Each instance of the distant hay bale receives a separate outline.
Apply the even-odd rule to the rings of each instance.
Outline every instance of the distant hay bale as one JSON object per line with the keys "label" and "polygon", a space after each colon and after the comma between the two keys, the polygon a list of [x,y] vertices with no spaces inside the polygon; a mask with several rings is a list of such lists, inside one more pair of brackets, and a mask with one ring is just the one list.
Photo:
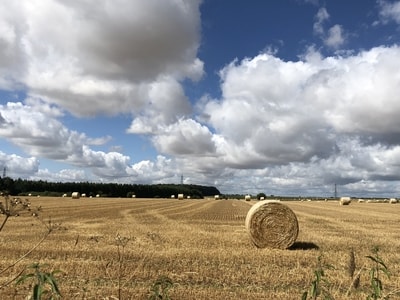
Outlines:
{"label": "distant hay bale", "polygon": [[80,197],[80,193],[78,192],[73,192],[71,196],[73,200],[74,199],[79,199]]}
{"label": "distant hay bale", "polygon": [[220,196],[219,195],[215,195],[214,198],[215,200],[219,200]]}
{"label": "distant hay bale", "polygon": [[266,199],[264,198],[266,197],[261,196],[260,199],[261,201]]}
{"label": "distant hay bale", "polygon": [[171,199],[175,199],[175,195],[171,195]]}
{"label": "distant hay bale", "polygon": [[86,197],[86,195],[87,194],[83,193],[82,192],[81,197]]}
{"label": "distant hay bale", "polygon": [[100,194],[96,194],[96,198],[99,198],[100,196]]}
{"label": "distant hay bale", "polygon": [[351,201],[351,198],[349,197],[341,197],[339,203],[341,205],[350,205]]}
{"label": "distant hay bale", "polygon": [[184,198],[184,194],[178,194],[178,200],[183,200]]}
{"label": "distant hay bale", "polygon": [[286,249],[293,245],[297,238],[299,230],[297,218],[293,211],[287,206],[277,201],[265,200],[259,202],[251,207],[246,216],[245,225],[248,233],[253,244],[259,248],[271,248]]}
{"label": "distant hay bale", "polygon": [[398,202],[397,199],[393,198],[392,197],[389,201],[390,204],[396,204]]}
{"label": "distant hay bale", "polygon": [[364,203],[366,201],[363,199],[358,199],[358,203]]}
{"label": "distant hay bale", "polygon": [[63,194],[62,197],[67,197],[67,194]]}
{"label": "distant hay bale", "polygon": [[245,201],[250,201],[251,199],[251,195],[246,195],[245,197]]}

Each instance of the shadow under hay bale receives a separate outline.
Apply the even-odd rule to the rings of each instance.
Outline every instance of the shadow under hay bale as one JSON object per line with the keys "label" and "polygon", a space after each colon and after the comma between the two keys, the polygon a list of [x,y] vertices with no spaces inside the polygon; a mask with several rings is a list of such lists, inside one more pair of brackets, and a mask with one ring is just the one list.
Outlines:
{"label": "shadow under hay bale", "polygon": [[272,201],[266,200],[257,203],[251,207],[246,216],[245,225],[248,233],[253,244],[259,248],[270,248],[287,249],[293,245],[297,238],[299,230],[297,218],[293,211],[287,206],[277,201]]}
{"label": "shadow under hay bale", "polygon": [[287,249],[292,250],[318,250],[319,248],[319,246],[314,243],[310,242],[295,242],[295,243]]}

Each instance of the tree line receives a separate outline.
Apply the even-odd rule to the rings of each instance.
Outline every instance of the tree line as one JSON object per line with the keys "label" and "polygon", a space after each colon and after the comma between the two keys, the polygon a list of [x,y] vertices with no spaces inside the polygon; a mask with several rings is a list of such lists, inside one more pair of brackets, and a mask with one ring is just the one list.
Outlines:
{"label": "tree line", "polygon": [[4,177],[0,179],[0,190],[5,191],[11,195],[20,196],[27,196],[30,194],[33,196],[61,196],[65,194],[70,195],[74,192],[84,193],[87,197],[99,195],[102,197],[120,197],[155,198],[170,198],[173,194],[176,198],[178,194],[184,194],[184,196],[197,199],[221,194],[216,187],[188,184],[129,184],[107,183],[85,182],[52,182],[40,180],[36,181],[23,179],[15,179],[8,177]]}

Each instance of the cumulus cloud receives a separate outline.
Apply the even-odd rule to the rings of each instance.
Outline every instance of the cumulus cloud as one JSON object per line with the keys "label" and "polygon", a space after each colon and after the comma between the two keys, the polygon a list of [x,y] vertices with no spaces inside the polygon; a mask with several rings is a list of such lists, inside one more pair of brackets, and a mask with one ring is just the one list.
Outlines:
{"label": "cumulus cloud", "polygon": [[[329,188],[334,183],[353,184],[360,181],[375,178],[396,178],[397,167],[387,168],[398,164],[396,155],[400,136],[398,114],[400,110],[396,95],[400,94],[400,67],[396,62],[400,61],[400,47],[378,47],[349,56],[324,57],[313,49],[298,62],[284,61],[270,54],[261,54],[255,57],[233,62],[221,70],[222,99],[205,99],[201,108],[201,121],[211,129],[206,129],[194,121],[185,120],[169,128],[166,137],[159,136],[155,140],[160,150],[166,153],[190,153],[191,149],[203,149],[207,157],[199,153],[194,157],[180,161],[189,170],[196,170],[200,174],[206,174],[217,182],[222,180],[221,174],[228,177],[234,169],[235,179],[242,173],[254,180],[254,168],[264,172],[265,178],[275,182],[264,181],[263,185],[290,186],[293,190],[305,178],[316,186]],[[190,129],[193,134],[198,131],[204,133],[187,144],[182,142],[190,141],[182,130],[183,126]]]}
{"label": "cumulus cloud", "polygon": [[325,30],[324,27],[324,22],[328,20],[330,16],[325,7],[323,7],[319,9],[315,17],[315,21],[316,20],[313,26],[315,34],[320,35],[324,34]]}
{"label": "cumulus cloud", "polygon": [[31,180],[42,180],[46,181],[50,179],[51,177],[51,181],[60,182],[72,182],[87,181],[88,179],[88,174],[86,174],[84,170],[80,169],[63,169],[57,172],[51,171],[46,168],[42,169],[39,169],[36,173],[29,176],[30,181]]}
{"label": "cumulus cloud", "polygon": [[[38,97],[50,103],[54,103],[78,116],[92,116],[98,114],[106,114],[131,113],[139,116],[143,109],[155,103],[160,106],[164,100],[178,108],[182,103],[182,96],[168,99],[156,92],[157,87],[167,89],[164,85],[168,76],[168,83],[173,90],[167,94],[175,93],[180,80],[187,78],[197,80],[203,75],[203,63],[196,57],[200,36],[200,16],[199,9],[200,1],[161,1],[157,0],[143,1],[60,1],[54,0],[32,1],[7,1],[0,3],[0,46],[0,88],[7,89],[23,86],[27,88],[30,95]],[[166,111],[165,119],[171,117]],[[153,112],[160,114],[160,109]]]}
{"label": "cumulus cloud", "polygon": [[175,183],[179,182],[179,177],[182,171],[177,166],[174,159],[168,158],[162,155],[158,155],[154,161],[148,160],[144,160],[130,166],[127,170],[128,174],[135,177],[135,182],[148,183],[158,182],[159,183]]}
{"label": "cumulus cloud", "polygon": [[176,123],[164,129],[162,133],[154,137],[153,140],[156,146],[160,152],[172,155],[191,155],[202,156],[216,153],[215,152],[215,146],[212,140],[212,135],[208,128],[191,119],[186,120],[180,120]]}
{"label": "cumulus cloud", "polygon": [[[182,118],[168,126],[159,126],[157,133],[152,139],[157,149],[163,154],[173,156],[172,161],[179,172],[190,175],[195,182],[205,182],[221,185],[227,190],[238,190],[237,182],[251,190],[273,185],[276,193],[285,193],[286,189],[314,193],[318,190],[332,193],[334,183],[345,185],[350,189],[362,188],[372,193],[377,187],[368,182],[375,180],[396,180],[399,162],[397,154],[400,135],[400,124],[397,117],[400,107],[396,100],[399,93],[400,47],[378,47],[345,56],[325,57],[311,47],[300,61],[285,61],[269,53],[230,63],[220,72],[222,96],[219,100],[205,97],[196,105],[197,119]],[[151,171],[155,163],[148,161],[137,164],[136,168]],[[158,177],[175,178],[168,172]],[[393,191],[397,188],[388,183],[387,187]]]}
{"label": "cumulus cloud", "polygon": [[58,111],[48,108],[37,110],[33,107],[19,102],[15,103],[8,102],[6,106],[0,105],[0,111],[3,121],[0,127],[0,137],[5,138],[33,157],[41,157],[60,161],[84,168],[90,168],[95,175],[105,178],[110,178],[128,176],[126,169],[129,165],[130,157],[121,154],[117,152],[111,152],[95,151],[89,147],[92,145],[100,145],[109,141],[110,137],[91,138],[82,133],[68,129],[59,121],[54,117],[58,115]]}
{"label": "cumulus cloud", "polygon": [[136,115],[130,126],[127,130],[128,133],[137,134],[156,134],[160,131],[159,128],[161,127],[170,125],[176,122],[181,118],[190,115],[192,111],[191,106],[187,98],[181,85],[169,77],[166,77],[147,86],[147,88],[142,91],[141,95],[142,99],[149,99],[149,102],[143,104],[143,107],[140,114]]}
{"label": "cumulus cloud", "polygon": [[11,176],[27,178],[30,175],[32,175],[38,172],[39,166],[39,160],[34,157],[22,157],[15,154],[10,155],[0,151],[0,168],[2,175],[5,167],[7,176]]}
{"label": "cumulus cloud", "polygon": [[337,48],[344,44],[345,40],[345,38],[343,32],[343,27],[339,25],[333,25],[328,31],[328,33],[324,41],[325,45],[326,45],[332,48]]}
{"label": "cumulus cloud", "polygon": [[387,23],[391,21],[393,21],[398,24],[400,24],[400,1],[397,1],[391,2],[383,0],[380,0],[376,2],[378,2],[379,8],[380,9],[379,13],[381,20],[383,23]]}
{"label": "cumulus cloud", "polygon": [[315,17],[315,22],[313,26],[314,33],[322,39],[324,44],[330,48],[337,49],[345,43],[346,39],[344,30],[342,26],[337,24],[333,26],[326,30],[326,22],[329,20],[330,16],[328,12],[325,7],[321,7],[318,11]]}

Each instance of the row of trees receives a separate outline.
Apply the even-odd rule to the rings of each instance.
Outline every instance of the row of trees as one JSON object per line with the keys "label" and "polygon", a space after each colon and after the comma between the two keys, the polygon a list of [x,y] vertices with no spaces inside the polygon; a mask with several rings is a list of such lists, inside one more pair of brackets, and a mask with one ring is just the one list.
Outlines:
{"label": "row of trees", "polygon": [[60,196],[74,192],[84,193],[88,196],[94,196],[98,194],[104,197],[131,197],[134,195],[139,198],[169,198],[173,195],[183,194],[192,198],[202,198],[206,196],[212,196],[221,194],[216,187],[210,186],[180,184],[154,184],[150,185],[138,184],[97,183],[93,182],[60,182],[36,181],[21,179],[13,179],[9,177],[0,178],[0,190],[5,191],[12,195],[27,196],[28,194],[46,196]]}

